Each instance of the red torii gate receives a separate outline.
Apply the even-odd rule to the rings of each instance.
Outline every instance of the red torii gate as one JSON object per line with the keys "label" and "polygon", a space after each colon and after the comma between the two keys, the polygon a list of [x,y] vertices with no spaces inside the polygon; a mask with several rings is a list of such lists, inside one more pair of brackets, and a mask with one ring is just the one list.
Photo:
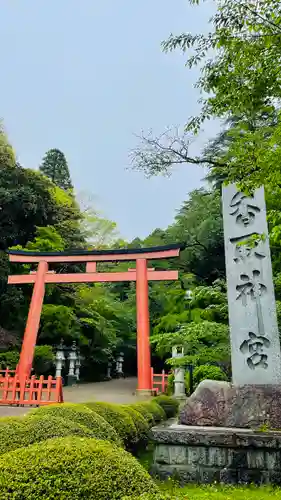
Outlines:
{"label": "red torii gate", "polygon": [[[16,372],[19,381],[26,380],[30,377],[45,291],[45,284],[52,283],[79,283],[136,281],[137,323],[137,354],[138,376],[138,392],[143,393],[151,393],[152,389],[151,374],[151,363],[149,333],[149,314],[148,281],[178,280],[178,271],[157,271],[147,267],[147,261],[180,256],[181,244],[166,245],[168,246],[134,249],[102,250],[86,251],[52,252],[9,251],[9,261],[15,263],[38,264],[36,271],[26,275],[9,275],[7,284],[34,284],[32,296],[18,365]],[[136,261],[136,268],[123,272],[98,272],[97,267],[98,262],[119,262],[121,261]],[[55,263],[86,263],[86,273],[69,273],[61,274],[54,271],[49,271],[49,265]]]}

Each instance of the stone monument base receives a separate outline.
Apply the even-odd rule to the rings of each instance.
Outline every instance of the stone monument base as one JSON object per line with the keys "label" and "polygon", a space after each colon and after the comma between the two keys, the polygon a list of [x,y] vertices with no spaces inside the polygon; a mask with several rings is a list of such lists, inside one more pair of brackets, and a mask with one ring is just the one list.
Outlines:
{"label": "stone monument base", "polygon": [[179,424],[190,425],[221,427],[234,427],[254,429],[266,428],[271,429],[281,429],[281,385],[251,385],[235,386],[227,382],[204,380],[198,386],[193,394],[188,398],[184,407],[180,413],[179,420]]}
{"label": "stone monument base", "polygon": [[247,429],[219,428],[179,425],[175,424],[169,427],[161,426],[152,428],[152,435],[155,443],[154,460],[151,472],[163,479],[174,476],[183,484],[190,482],[204,484],[216,482],[231,484],[281,484],[281,432],[260,432]]}

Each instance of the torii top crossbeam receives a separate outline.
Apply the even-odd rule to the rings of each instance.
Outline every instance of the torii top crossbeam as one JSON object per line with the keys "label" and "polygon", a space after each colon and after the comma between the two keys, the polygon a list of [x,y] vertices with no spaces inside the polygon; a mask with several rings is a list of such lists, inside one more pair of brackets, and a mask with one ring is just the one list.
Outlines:
{"label": "torii top crossbeam", "polygon": [[[103,250],[83,251],[57,252],[45,252],[11,251],[8,252],[10,262],[21,263],[35,263],[46,262],[47,264],[58,263],[86,263],[86,273],[47,273],[45,277],[45,283],[64,283],[122,281],[136,281],[136,270],[132,269],[126,272],[113,272],[103,273],[97,272],[97,263],[102,262],[139,261],[139,259],[152,260],[174,257],[178,256],[182,245],[166,245],[168,246],[134,249]],[[147,278],[152,281],[173,280],[178,280],[178,271],[155,271],[151,269],[147,269]],[[26,275],[11,275],[8,279],[8,284],[20,284],[35,283],[36,275],[32,274]]]}
{"label": "torii top crossbeam", "polygon": [[[28,376],[31,370],[45,291],[45,284],[52,283],[64,283],[136,281],[137,307],[137,336],[138,358],[138,390],[143,391],[151,391],[150,362],[149,331],[148,286],[148,281],[178,280],[178,271],[158,271],[147,268],[147,261],[179,256],[182,245],[177,244],[158,247],[131,249],[99,250],[86,251],[52,252],[8,251],[10,262],[30,264],[38,264],[37,271],[21,275],[9,275],[7,284],[34,284],[32,297],[24,336],[20,358],[17,370],[20,377]],[[97,267],[98,262],[122,262],[136,261],[136,268],[123,272],[98,272]],[[86,263],[86,272],[70,273],[60,273],[49,270],[49,264],[62,263]]]}

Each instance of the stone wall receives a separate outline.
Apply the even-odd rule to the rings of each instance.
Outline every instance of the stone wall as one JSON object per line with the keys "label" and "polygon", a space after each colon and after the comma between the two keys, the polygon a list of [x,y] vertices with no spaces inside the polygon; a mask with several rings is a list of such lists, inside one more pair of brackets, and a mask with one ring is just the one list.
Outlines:
{"label": "stone wall", "polygon": [[255,432],[250,430],[227,428],[199,427],[192,427],[180,425],[173,425],[169,427],[160,426],[152,429],[152,433],[155,444],[154,460],[152,472],[162,478],[166,478],[175,475],[183,484],[192,482],[203,483],[221,482],[231,484],[246,484],[251,483],[264,484],[269,483],[281,485],[281,432]]}

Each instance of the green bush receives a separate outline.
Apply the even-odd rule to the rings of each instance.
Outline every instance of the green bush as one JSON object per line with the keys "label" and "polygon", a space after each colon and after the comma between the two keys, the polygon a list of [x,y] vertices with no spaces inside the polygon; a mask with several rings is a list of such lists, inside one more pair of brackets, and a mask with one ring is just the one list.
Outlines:
{"label": "green bush", "polygon": [[148,442],[150,426],[143,416],[142,416],[140,412],[139,412],[130,405],[121,405],[121,408],[123,408],[125,412],[129,414],[132,419],[137,431],[137,441],[140,445],[144,445]]}
{"label": "green bush", "polygon": [[137,435],[137,430],[131,417],[120,405],[108,403],[100,402],[88,402],[84,404],[91,410],[105,419],[115,430],[121,439],[126,449],[133,449],[138,440]]}
{"label": "green bush", "polygon": [[142,403],[135,403],[129,406],[138,412],[144,417],[148,424],[150,426],[154,424],[154,417],[152,412],[147,408],[146,404]]}
{"label": "green bush", "polygon": [[162,407],[165,413],[167,418],[171,418],[176,416],[179,408],[179,403],[175,398],[164,395],[159,395],[153,399],[153,402],[155,402],[160,406]]}
{"label": "green bush", "polygon": [[114,428],[103,418],[99,415],[90,410],[87,406],[80,404],[64,403],[66,404],[57,404],[41,407],[31,411],[28,416],[30,418],[36,416],[37,418],[43,416],[53,416],[62,418],[68,421],[80,424],[91,430],[96,438],[107,440],[116,443],[120,445],[121,443],[120,439]]}
{"label": "green bush", "polygon": [[55,359],[55,355],[54,355],[52,347],[49,345],[40,345],[42,346],[37,346],[35,347],[34,358],[33,364],[35,373],[39,376],[42,375],[50,374],[51,371],[54,365]]}
{"label": "green bush", "polygon": [[21,443],[21,430],[23,426],[22,419],[18,417],[5,417],[0,419],[0,455],[11,449],[15,449],[22,446]]}
{"label": "green bush", "polygon": [[194,386],[196,386],[202,381],[206,379],[224,381],[228,380],[227,376],[223,370],[220,367],[212,365],[200,365],[195,368],[193,374],[194,382]]}
{"label": "green bush", "polygon": [[141,403],[151,414],[153,418],[153,419],[152,423],[155,424],[161,422],[161,421],[166,419],[166,415],[165,412],[161,406],[154,401],[152,400],[150,401],[148,401]]}
{"label": "green bush", "polygon": [[0,447],[1,453],[5,453],[38,442],[46,440],[50,438],[59,437],[65,437],[71,435],[85,437],[99,437],[92,431],[86,427],[72,421],[57,417],[46,415],[45,416],[24,418],[17,421],[10,419],[6,419],[6,422],[0,422]]}
{"label": "green bush", "polygon": [[151,478],[134,457],[120,448],[105,441],[85,438],[72,437],[52,439],[7,453],[0,460],[1,473],[0,480],[1,500],[15,499],[22,500],[37,500],[41,498],[45,500],[59,499],[64,500],[109,500],[116,500],[121,499],[126,495],[135,495],[138,499],[142,492],[146,491],[155,495],[158,489]]}
{"label": "green bush", "polygon": [[161,406],[157,404],[154,400],[149,400],[151,401],[147,401],[136,403],[130,406],[137,411],[142,414],[147,421],[149,423],[150,427],[159,422],[166,419],[166,415],[165,412]]}

